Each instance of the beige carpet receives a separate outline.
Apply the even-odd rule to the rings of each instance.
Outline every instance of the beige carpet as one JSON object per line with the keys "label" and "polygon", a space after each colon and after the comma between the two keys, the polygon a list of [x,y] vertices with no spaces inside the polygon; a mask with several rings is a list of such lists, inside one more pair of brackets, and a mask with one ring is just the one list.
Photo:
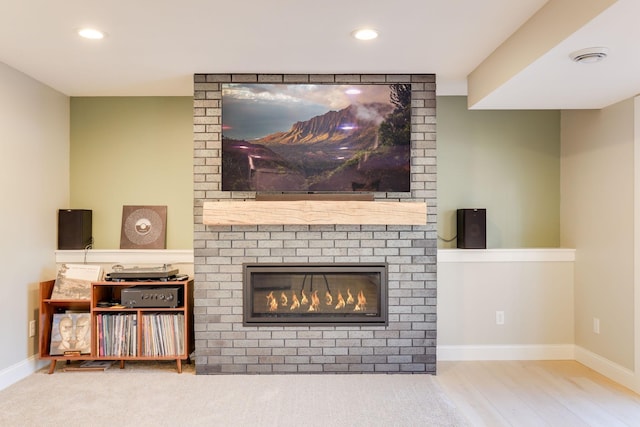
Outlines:
{"label": "beige carpet", "polygon": [[195,375],[193,366],[185,365],[182,374],[177,374],[173,363],[128,362],[123,371],[115,364],[104,372],[63,372],[61,362],[52,376],[43,369],[0,392],[0,426],[223,426],[227,427],[242,426],[328,426],[332,427],[379,426],[468,426],[464,417],[453,405],[431,375],[380,374],[366,375]]}

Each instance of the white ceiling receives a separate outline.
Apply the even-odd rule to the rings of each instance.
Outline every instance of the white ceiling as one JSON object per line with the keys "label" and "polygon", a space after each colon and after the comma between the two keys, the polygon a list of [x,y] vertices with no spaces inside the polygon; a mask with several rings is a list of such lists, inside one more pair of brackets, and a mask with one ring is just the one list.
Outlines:
{"label": "white ceiling", "polygon": [[[584,2],[614,4],[563,39],[553,43],[481,97],[472,107],[487,109],[503,108],[522,109],[600,108],[640,93],[640,26],[636,22],[640,14],[640,0],[440,0],[260,0],[215,1],[211,0],[70,0],[5,0],[0,3],[0,61],[70,96],[191,96],[193,73],[436,73],[439,95],[466,95],[468,76],[538,12],[556,4],[575,4],[576,10]],[[571,51],[590,46],[607,46],[611,53],[605,62],[589,65],[572,63],[567,57]],[[352,29],[371,25],[380,31],[380,38],[369,42],[357,41],[350,36]],[[74,31],[82,26],[93,26],[109,33],[103,41],[81,40]],[[536,27],[544,28],[545,20],[539,18]],[[522,44],[521,49],[531,49],[531,45]],[[555,28],[563,23],[552,21]]]}

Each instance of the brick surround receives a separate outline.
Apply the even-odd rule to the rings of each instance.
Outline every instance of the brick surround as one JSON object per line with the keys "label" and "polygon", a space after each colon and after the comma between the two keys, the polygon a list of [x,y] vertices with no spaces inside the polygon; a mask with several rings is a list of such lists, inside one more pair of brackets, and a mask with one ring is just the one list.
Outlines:
{"label": "brick surround", "polygon": [[[194,243],[196,374],[349,373],[435,373],[436,369],[436,116],[435,75],[378,75],[196,74],[194,78]],[[410,200],[428,203],[428,223],[422,226],[376,225],[345,225],[203,226],[202,209],[204,201],[255,199],[255,193],[221,192],[221,86],[223,82],[318,83],[381,83],[410,82],[412,86],[412,137],[411,193],[374,193],[376,200]],[[389,269],[389,326],[243,326],[242,305],[243,288],[242,265],[246,263],[332,263],[387,262]]]}

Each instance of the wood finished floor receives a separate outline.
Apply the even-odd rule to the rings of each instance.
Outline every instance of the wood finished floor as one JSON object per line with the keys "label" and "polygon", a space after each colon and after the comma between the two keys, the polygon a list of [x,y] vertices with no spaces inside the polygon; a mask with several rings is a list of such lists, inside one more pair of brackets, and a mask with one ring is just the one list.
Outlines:
{"label": "wood finished floor", "polygon": [[438,362],[438,381],[449,397],[464,414],[474,426],[559,426],[563,427],[582,426],[601,426],[606,427],[629,426],[640,427],[640,395],[612,381],[575,361],[476,361],[472,362]]}

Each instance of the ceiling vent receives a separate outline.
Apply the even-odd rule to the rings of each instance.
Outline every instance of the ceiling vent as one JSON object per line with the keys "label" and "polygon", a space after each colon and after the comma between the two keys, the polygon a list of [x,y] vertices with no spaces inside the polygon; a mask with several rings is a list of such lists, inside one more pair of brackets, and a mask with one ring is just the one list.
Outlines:
{"label": "ceiling vent", "polygon": [[592,63],[599,62],[603,60],[607,57],[608,53],[608,49],[604,47],[592,47],[579,50],[574,52],[569,55],[571,59],[575,62],[582,63]]}

